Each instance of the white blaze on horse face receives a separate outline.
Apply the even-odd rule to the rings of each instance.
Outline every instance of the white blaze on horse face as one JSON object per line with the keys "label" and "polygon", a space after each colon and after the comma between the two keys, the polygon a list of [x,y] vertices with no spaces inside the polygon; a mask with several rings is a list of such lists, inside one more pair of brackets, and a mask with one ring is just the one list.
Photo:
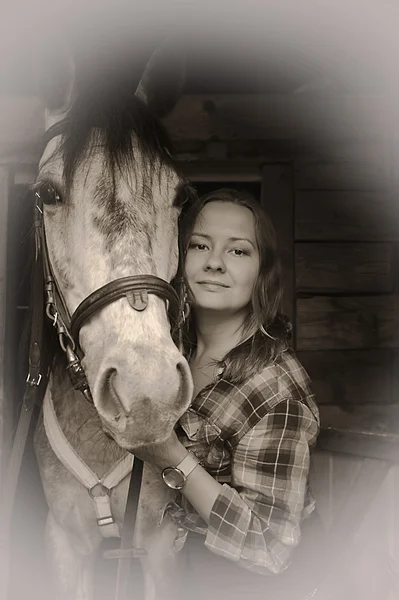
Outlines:
{"label": "white blaze on horse face", "polygon": [[[106,171],[100,150],[77,169],[70,192],[67,197],[62,187],[61,176],[63,168],[59,154],[55,153],[50,160],[46,160],[54,151],[58,138],[48,145],[40,165],[39,180],[51,180],[65,199],[60,205],[44,206],[44,219],[50,260],[57,280],[71,314],[87,296],[104,285],[122,277],[153,274],[169,282],[176,272],[178,263],[178,210],[172,205],[179,178],[169,167],[157,165],[144,169],[140,163],[144,158],[139,155],[131,173],[116,174],[114,190]],[[147,309],[139,312],[133,309],[126,298],[119,299],[98,311],[81,329],[79,342],[84,353],[83,365],[87,375],[94,402],[105,428],[122,447],[129,448],[166,439],[191,400],[192,382],[188,365],[173,343],[164,299],[149,293]],[[154,175],[147,181],[144,174],[154,170]]]}

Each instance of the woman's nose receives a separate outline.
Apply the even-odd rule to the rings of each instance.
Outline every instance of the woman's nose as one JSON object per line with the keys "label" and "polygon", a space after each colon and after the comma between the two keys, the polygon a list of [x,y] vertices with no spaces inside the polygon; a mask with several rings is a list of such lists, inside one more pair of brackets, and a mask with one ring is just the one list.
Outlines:
{"label": "woman's nose", "polygon": [[204,269],[207,271],[208,270],[218,270],[224,272],[225,270],[225,265],[222,257],[220,253],[218,252],[211,252],[207,255],[207,259],[204,265]]}

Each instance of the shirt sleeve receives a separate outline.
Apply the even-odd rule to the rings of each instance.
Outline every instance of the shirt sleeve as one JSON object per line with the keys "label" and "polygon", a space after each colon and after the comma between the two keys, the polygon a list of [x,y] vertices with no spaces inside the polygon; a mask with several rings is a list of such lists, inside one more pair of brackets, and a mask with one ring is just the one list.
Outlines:
{"label": "shirt sleeve", "polygon": [[297,400],[284,399],[242,437],[232,452],[232,475],[231,486],[225,483],[213,506],[205,540],[208,549],[251,570],[265,574],[280,573],[288,566],[291,553],[300,541],[300,526],[307,488],[309,468],[309,439],[314,439],[318,429],[318,423],[308,407]]}

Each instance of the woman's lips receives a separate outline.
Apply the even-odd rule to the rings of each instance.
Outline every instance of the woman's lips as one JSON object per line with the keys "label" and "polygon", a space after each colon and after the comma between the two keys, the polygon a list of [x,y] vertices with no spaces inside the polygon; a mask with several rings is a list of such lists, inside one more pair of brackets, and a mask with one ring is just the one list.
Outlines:
{"label": "woman's lips", "polygon": [[197,282],[197,284],[202,286],[206,288],[207,289],[225,289],[230,287],[220,282],[208,280],[204,280],[202,281]]}

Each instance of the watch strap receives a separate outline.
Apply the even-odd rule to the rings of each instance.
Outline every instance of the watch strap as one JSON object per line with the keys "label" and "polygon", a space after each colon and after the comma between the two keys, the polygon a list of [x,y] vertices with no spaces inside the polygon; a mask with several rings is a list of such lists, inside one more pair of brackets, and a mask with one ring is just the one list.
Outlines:
{"label": "watch strap", "polygon": [[190,452],[188,452],[188,453],[184,459],[176,466],[176,469],[178,469],[182,472],[186,479],[194,469],[198,466],[199,462],[195,456]]}

